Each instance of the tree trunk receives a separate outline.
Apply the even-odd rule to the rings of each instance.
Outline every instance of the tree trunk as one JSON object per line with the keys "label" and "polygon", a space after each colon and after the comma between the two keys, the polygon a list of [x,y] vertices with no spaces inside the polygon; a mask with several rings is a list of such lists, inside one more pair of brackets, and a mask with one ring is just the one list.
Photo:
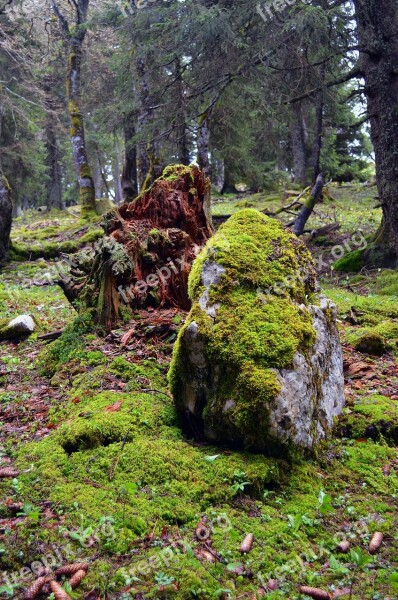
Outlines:
{"label": "tree trunk", "polygon": [[203,171],[207,177],[211,177],[211,167],[209,155],[210,133],[209,119],[209,115],[204,115],[199,124],[197,134],[197,146],[198,150],[197,155],[197,161],[199,166]]}
{"label": "tree trunk", "polygon": [[122,203],[123,195],[121,183],[120,170],[120,151],[119,140],[117,135],[115,132],[114,137],[114,156],[112,162],[112,170],[114,190],[114,200],[117,206]]}
{"label": "tree trunk", "polygon": [[307,183],[307,152],[305,134],[305,130],[303,120],[302,106],[300,102],[293,103],[292,110],[291,139],[293,159],[293,163],[294,181],[305,187]]}
{"label": "tree trunk", "polygon": [[[138,92],[140,107],[137,123],[138,134],[144,139],[139,140],[137,151],[137,174],[139,191],[143,192],[147,190],[155,180],[158,175],[158,162],[156,145],[154,141],[155,133],[151,127],[151,123],[153,120],[152,110],[150,106],[150,95],[144,59],[140,58],[136,62],[136,68],[138,79]],[[151,136],[150,141],[145,140],[149,136]]]}
{"label": "tree trunk", "polygon": [[82,42],[76,39],[71,42],[71,49],[69,57],[69,69],[67,79],[67,91],[69,112],[71,123],[71,128],[70,132],[72,145],[72,152],[78,176],[79,192],[79,198],[81,209],[81,214],[83,217],[95,212],[96,208],[95,197],[95,188],[86,148],[84,123],[83,116],[79,103],[80,85]]}
{"label": "tree trunk", "polygon": [[121,181],[122,193],[124,202],[130,202],[137,196],[138,192],[137,167],[137,147],[134,139],[136,133],[134,125],[132,123],[133,115],[129,115],[126,122],[124,130],[125,157]]}
{"label": "tree trunk", "polygon": [[[322,88],[317,94],[315,106],[315,128],[312,155],[312,182],[314,185],[321,170],[321,155],[323,135],[323,124],[324,102],[324,93]],[[320,70],[320,82],[323,86],[325,75],[325,65],[321,65]]]}
{"label": "tree trunk", "polygon": [[298,236],[302,235],[304,231],[305,226],[316,204],[321,196],[324,185],[324,178],[322,173],[318,175],[318,176],[309,198],[305,201],[301,210],[294,224],[293,228],[293,232]]}
{"label": "tree trunk", "polygon": [[10,236],[12,221],[13,206],[10,187],[6,179],[3,175],[0,175],[0,265],[4,263],[6,259],[10,243]]}
{"label": "tree trunk", "polygon": [[189,146],[187,134],[188,130],[186,123],[186,103],[184,91],[184,82],[181,73],[181,64],[179,59],[177,58],[175,62],[175,76],[177,88],[177,104],[178,108],[176,116],[176,132],[178,155],[179,164],[190,165],[190,159]]}
{"label": "tree trunk", "polygon": [[371,137],[375,153],[377,187],[382,204],[383,214],[382,223],[373,247],[366,252],[368,261],[376,266],[396,266],[398,254],[398,66],[398,9],[396,0],[354,0],[356,11],[357,32],[360,49],[360,65],[364,78],[371,128]]}
{"label": "tree trunk", "polygon": [[75,13],[75,22],[71,26],[60,10],[57,0],[52,0],[52,7],[58,19],[69,54],[69,63],[66,81],[66,93],[68,104],[68,111],[71,123],[70,134],[72,145],[72,152],[78,179],[81,213],[83,217],[95,212],[96,208],[94,183],[88,157],[85,139],[85,132],[83,114],[80,106],[82,49],[86,33],[86,29],[89,0],[77,0],[73,2]]}
{"label": "tree trunk", "polygon": [[46,114],[46,120],[45,131],[46,139],[47,161],[49,181],[47,185],[46,204],[49,209],[54,208],[61,210],[65,208],[62,195],[62,173],[60,161],[61,156],[57,136],[55,120],[50,110]]}

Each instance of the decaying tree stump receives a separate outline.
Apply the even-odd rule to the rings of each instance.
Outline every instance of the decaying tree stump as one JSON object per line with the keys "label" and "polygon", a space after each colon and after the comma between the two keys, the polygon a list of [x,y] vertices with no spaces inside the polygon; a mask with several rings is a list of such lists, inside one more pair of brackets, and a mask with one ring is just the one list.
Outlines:
{"label": "decaying tree stump", "polygon": [[173,165],[166,168],[160,178],[155,181],[151,188],[130,203],[126,204],[105,215],[105,237],[95,244],[92,250],[87,250],[76,255],[71,266],[69,278],[59,282],[71,304],[95,309],[96,319],[109,330],[123,313],[122,307],[136,308],[145,306],[164,307],[176,306],[188,310],[190,306],[187,288],[188,275],[194,258],[213,233],[210,212],[210,183],[201,170],[194,166]]}

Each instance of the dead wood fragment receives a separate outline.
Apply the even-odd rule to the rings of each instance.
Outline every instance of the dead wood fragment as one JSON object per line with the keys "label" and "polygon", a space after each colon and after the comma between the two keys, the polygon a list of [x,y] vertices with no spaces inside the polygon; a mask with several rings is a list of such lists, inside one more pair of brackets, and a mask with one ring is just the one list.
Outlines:
{"label": "dead wood fragment", "polygon": [[250,552],[251,549],[254,541],[254,536],[252,533],[248,533],[250,534],[246,535],[240,546],[239,551],[242,553],[246,553]]}
{"label": "dead wood fragment", "polygon": [[381,546],[383,541],[384,537],[383,533],[379,532],[375,532],[370,542],[369,547],[369,554],[373,554],[377,553]]}
{"label": "dead wood fragment", "polygon": [[327,592],[318,588],[309,587],[305,586],[300,586],[299,591],[303,594],[307,595],[316,600],[331,600],[332,596]]}
{"label": "dead wood fragment", "polygon": [[48,341],[52,341],[58,339],[63,334],[64,330],[64,329],[60,330],[59,330],[43,334],[39,335],[38,338],[40,340]]}

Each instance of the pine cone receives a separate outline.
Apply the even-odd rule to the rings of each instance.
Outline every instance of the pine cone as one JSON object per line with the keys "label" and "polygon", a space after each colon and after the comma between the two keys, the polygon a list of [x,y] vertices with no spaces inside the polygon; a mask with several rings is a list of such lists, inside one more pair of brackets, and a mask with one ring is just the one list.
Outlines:
{"label": "pine cone", "polygon": [[48,580],[47,576],[42,576],[44,577],[40,577],[33,582],[25,592],[24,596],[24,600],[33,600],[38,596],[45,584]]}
{"label": "pine cone", "polygon": [[0,469],[0,478],[6,478],[17,477],[19,473],[17,470],[12,467],[7,467]]}
{"label": "pine cone", "polygon": [[86,575],[88,571],[80,569],[82,570],[78,570],[69,580],[69,583],[72,589],[78,587],[81,582]]}
{"label": "pine cone", "polygon": [[55,600],[71,600],[70,596],[64,590],[59,583],[54,580],[53,579],[50,583],[51,590],[54,594],[55,598]]}
{"label": "pine cone", "polygon": [[67,576],[72,575],[76,573],[81,570],[87,572],[88,568],[88,564],[86,563],[72,563],[74,564],[70,564],[59,567],[55,572],[56,576],[67,575]]}

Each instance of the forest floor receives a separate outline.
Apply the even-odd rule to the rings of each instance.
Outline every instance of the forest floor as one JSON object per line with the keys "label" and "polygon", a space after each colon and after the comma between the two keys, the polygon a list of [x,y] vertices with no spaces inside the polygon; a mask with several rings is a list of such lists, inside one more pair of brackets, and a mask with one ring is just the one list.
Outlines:
{"label": "forest floor", "polygon": [[[300,585],[322,589],[332,598],[384,600],[398,598],[398,588],[398,273],[390,271],[340,275],[333,270],[333,261],[349,250],[357,250],[380,219],[374,188],[362,186],[332,187],[332,196],[319,205],[310,224],[311,229],[338,222],[341,229],[310,241],[319,268],[323,290],[338,306],[345,365],[347,406],[332,439],[323,444],[316,458],[291,462],[197,443],[185,437],[178,426],[166,377],[174,340],[186,314],[176,310],[138,311],[132,320],[104,338],[90,331],[83,318],[79,320],[55,282],[59,265],[56,256],[60,250],[67,253],[100,237],[99,223],[82,224],[74,214],[34,215],[15,224],[13,261],[0,274],[0,311],[6,318],[29,312],[38,324],[37,333],[22,342],[0,343],[0,597],[23,597],[27,588],[42,574],[72,563],[88,563],[88,573],[73,591],[61,573],[59,579],[71,598],[101,599],[156,598],[203,599],[234,598],[304,599],[310,597],[299,592]],[[228,214],[247,206],[273,211],[280,207],[283,195],[215,198],[214,214]],[[37,335],[67,327],[65,335],[49,345]],[[375,531],[385,535],[380,547],[372,554],[368,547]],[[239,552],[242,540],[251,532],[255,538],[249,553]],[[45,588],[39,598],[60,598]],[[340,542],[350,542],[348,552],[338,551]]]}

